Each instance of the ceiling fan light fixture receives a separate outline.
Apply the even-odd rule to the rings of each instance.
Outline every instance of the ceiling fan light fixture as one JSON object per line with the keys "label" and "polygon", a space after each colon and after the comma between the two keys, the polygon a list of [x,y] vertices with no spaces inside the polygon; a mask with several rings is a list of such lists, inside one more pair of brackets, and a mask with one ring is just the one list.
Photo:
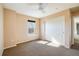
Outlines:
{"label": "ceiling fan light fixture", "polygon": [[45,10],[44,10],[47,5],[46,3],[39,3],[38,7],[40,7],[38,9],[43,13],[45,13]]}

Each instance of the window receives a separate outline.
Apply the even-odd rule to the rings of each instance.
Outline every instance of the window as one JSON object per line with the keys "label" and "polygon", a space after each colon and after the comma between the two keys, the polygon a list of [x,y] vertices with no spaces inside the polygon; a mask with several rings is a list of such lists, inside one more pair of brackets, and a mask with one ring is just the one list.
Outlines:
{"label": "window", "polygon": [[28,32],[29,34],[33,34],[35,30],[35,21],[32,20],[28,20]]}
{"label": "window", "polygon": [[77,33],[79,36],[79,23],[77,23]]}

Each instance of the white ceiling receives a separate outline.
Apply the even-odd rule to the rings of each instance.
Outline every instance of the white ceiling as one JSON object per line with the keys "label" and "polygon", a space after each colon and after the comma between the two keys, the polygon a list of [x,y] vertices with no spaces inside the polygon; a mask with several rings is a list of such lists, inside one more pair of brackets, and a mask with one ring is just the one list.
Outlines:
{"label": "white ceiling", "polygon": [[66,9],[74,7],[79,6],[79,4],[77,3],[48,3],[44,10],[45,10],[45,13],[42,13],[42,12],[38,10],[38,3],[5,3],[3,4],[4,8],[6,8],[11,9],[16,11],[17,12],[27,15],[34,17],[42,18],[43,17],[56,13]]}

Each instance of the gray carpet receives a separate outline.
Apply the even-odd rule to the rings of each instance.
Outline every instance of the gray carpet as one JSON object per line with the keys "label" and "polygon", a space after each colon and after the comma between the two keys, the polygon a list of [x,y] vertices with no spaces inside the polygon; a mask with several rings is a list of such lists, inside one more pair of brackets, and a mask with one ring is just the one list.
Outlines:
{"label": "gray carpet", "polygon": [[39,40],[37,41],[31,41],[33,42],[19,44],[15,47],[14,47],[4,50],[3,55],[4,56],[79,56],[79,50],[72,49],[68,49],[64,47],[61,46],[57,47],[49,45],[46,45],[51,43],[51,42]]}

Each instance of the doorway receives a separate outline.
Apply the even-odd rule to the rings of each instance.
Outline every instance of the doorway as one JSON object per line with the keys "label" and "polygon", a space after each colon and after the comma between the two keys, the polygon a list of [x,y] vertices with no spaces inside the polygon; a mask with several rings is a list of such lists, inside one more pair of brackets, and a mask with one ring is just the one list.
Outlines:
{"label": "doorway", "polygon": [[79,16],[74,16],[72,17],[73,23],[73,29],[72,27],[73,31],[73,36],[72,43],[73,43],[71,47],[71,48],[75,49],[79,49]]}

